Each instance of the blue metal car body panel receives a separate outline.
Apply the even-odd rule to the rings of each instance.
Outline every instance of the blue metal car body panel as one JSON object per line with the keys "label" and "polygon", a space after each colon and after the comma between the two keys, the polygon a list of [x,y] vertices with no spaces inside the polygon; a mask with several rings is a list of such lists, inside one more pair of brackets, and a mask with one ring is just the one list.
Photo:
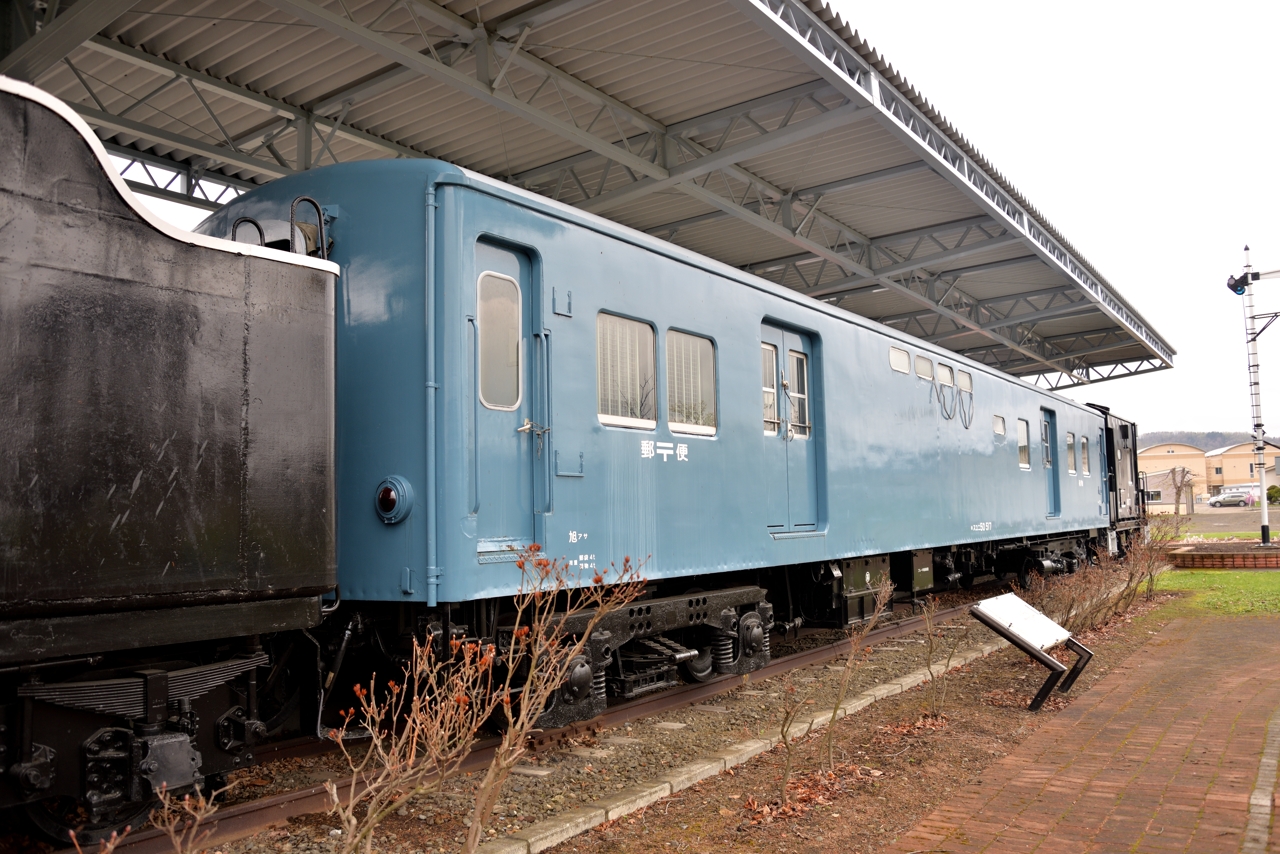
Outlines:
{"label": "blue metal car body panel", "polygon": [[[535,540],[589,576],[630,555],[652,579],[1102,528],[1108,526],[1100,414],[948,352],[629,229],[438,161],[395,160],[340,165],[280,179],[227,205],[200,228],[225,236],[237,216],[287,220],[289,203],[299,194],[317,198],[331,217],[332,256],[341,268],[336,307],[338,567],[344,600],[428,601],[426,453],[437,454],[438,601],[461,601],[514,593],[520,580],[513,549]],[[648,323],[656,333],[657,426],[649,430],[602,425],[597,415],[597,316],[602,311]],[[491,409],[478,399],[477,280],[487,270],[519,281],[521,305],[520,400],[513,408]],[[672,432],[666,421],[665,336],[673,329],[710,338],[715,347],[717,431],[713,437]],[[762,421],[761,343],[807,354],[812,431],[805,439],[765,435]],[[891,345],[972,374],[973,396],[889,367]],[[417,504],[403,522],[387,526],[374,510],[375,488],[393,473],[413,483]],[[427,430],[425,361],[427,345],[435,346],[438,392],[435,436]],[[1090,474],[1067,472],[1065,434],[1089,438]],[[426,258],[435,261],[436,330],[426,334]],[[1057,488],[1040,445],[1043,412],[1052,414]],[[425,239],[427,184],[436,184],[435,245]],[[1017,419],[1028,421],[1030,468],[1018,464]],[[996,415],[1006,419],[1003,437],[992,430]]]}

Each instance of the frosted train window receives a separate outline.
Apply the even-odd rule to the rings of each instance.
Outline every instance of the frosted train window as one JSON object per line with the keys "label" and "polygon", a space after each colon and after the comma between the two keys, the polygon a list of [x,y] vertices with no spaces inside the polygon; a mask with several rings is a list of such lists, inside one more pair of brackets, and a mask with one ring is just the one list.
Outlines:
{"label": "frosted train window", "polygon": [[1004,436],[1006,433],[1005,419],[1001,416],[995,415],[993,418],[993,432],[997,435]]}
{"label": "frosted train window", "polygon": [[1069,431],[1066,435],[1068,473],[1075,474],[1077,470],[1076,461],[1075,435]]}
{"label": "frosted train window", "polygon": [[765,435],[777,435],[780,425],[777,406],[777,350],[775,346],[770,344],[762,344],[762,378],[763,400],[763,427]]}
{"label": "frosted train window", "polygon": [[511,278],[491,272],[481,273],[478,284],[479,390],[481,403],[490,409],[511,410],[519,405],[521,386],[521,299],[519,285]]}
{"label": "frosted train window", "polygon": [[933,363],[926,357],[918,355],[915,358],[915,370],[918,377],[933,380]]}
{"label": "frosted train window", "polygon": [[801,438],[809,436],[811,426],[809,416],[809,389],[806,354],[796,351],[789,351],[788,357],[787,395],[790,406],[790,428],[795,437]]}
{"label": "frosted train window", "polygon": [[1085,476],[1090,476],[1090,463],[1088,443],[1088,437],[1080,437],[1080,452],[1081,474]]}
{"label": "frosted train window", "polygon": [[972,392],[972,377],[970,373],[963,371],[957,371],[957,383],[959,390],[967,392]]}
{"label": "frosted train window", "polygon": [[705,338],[668,329],[666,340],[668,408],[667,415],[671,431],[714,436],[717,428],[715,354],[713,343]]}
{"label": "frosted train window", "polygon": [[910,360],[909,353],[905,350],[895,347],[889,347],[889,358],[891,369],[898,372],[906,373],[910,373]]}
{"label": "frosted train window", "polygon": [[952,386],[954,382],[953,368],[945,364],[939,363],[937,367],[938,371],[938,380],[941,385],[948,386]]}
{"label": "frosted train window", "polygon": [[1017,419],[1017,432],[1019,464],[1021,468],[1029,470],[1030,466],[1029,433],[1029,422],[1023,419]]}
{"label": "frosted train window", "polygon": [[600,312],[597,321],[598,414],[601,424],[652,430],[656,425],[655,336],[653,328],[647,324]]}

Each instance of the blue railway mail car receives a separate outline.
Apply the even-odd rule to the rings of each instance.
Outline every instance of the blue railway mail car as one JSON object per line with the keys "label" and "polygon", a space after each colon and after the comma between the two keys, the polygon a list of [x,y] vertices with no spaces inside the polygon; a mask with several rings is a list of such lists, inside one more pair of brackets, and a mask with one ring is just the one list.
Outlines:
{"label": "blue railway mail car", "polygon": [[[632,642],[663,635],[672,659],[617,688],[624,697],[674,681],[677,660],[695,677],[757,668],[768,658],[768,629],[865,618],[869,587],[886,571],[906,594],[987,573],[1073,568],[1112,524],[1105,415],[936,347],[625,227],[435,160],[346,163],[275,181],[225,206],[200,227],[207,234],[324,251],[341,269],[336,304],[338,568],[343,607],[363,609],[362,626],[390,602],[396,622],[443,623],[485,636],[520,580],[516,554],[534,541],[589,576],[626,556],[642,561],[655,593],[648,611],[666,616],[619,628]],[[300,197],[315,199],[324,212],[324,228],[290,219]]]}
{"label": "blue railway mail car", "polygon": [[0,623],[9,642],[0,649],[0,809],[21,806],[50,838],[90,844],[150,813],[156,788],[183,793],[252,763],[258,744],[339,723],[334,696],[404,661],[415,640],[465,638],[502,643],[521,576],[515,558],[534,542],[588,579],[630,555],[650,580],[640,600],[607,616],[541,716],[545,727],[593,717],[608,704],[688,680],[755,671],[770,659],[770,633],[867,619],[877,586],[888,578],[903,596],[993,573],[1069,570],[1101,548],[1120,549],[1142,518],[1134,426],[1100,408],[1081,407],[950,353],[618,225],[433,160],[362,162],[309,171],[257,188],[211,216],[198,237],[166,226],[137,205],[93,132],[70,108],[38,89],[0,76],[0,206],[16,225],[0,229],[0,326],[13,343],[1,361],[0,469]]}

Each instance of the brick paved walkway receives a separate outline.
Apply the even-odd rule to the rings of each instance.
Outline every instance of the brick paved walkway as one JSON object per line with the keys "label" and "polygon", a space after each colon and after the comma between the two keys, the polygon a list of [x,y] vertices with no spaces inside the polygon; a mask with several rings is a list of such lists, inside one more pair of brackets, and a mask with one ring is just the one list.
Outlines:
{"label": "brick paved walkway", "polygon": [[[1269,720],[1280,708],[1280,618],[1204,618],[1179,619],[983,774],[982,780],[961,790],[887,850],[895,852],[1036,852],[1042,854],[1085,852],[1241,852]],[[1280,851],[1280,827],[1272,827],[1270,847],[1246,846],[1247,850]]]}

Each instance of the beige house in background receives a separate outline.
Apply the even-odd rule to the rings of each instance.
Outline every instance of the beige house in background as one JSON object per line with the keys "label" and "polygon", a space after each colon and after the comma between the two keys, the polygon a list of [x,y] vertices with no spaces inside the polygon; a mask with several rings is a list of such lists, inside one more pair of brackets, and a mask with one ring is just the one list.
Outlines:
{"label": "beige house in background", "polygon": [[[1255,456],[1252,442],[1246,442],[1209,451],[1203,455],[1209,494],[1214,495],[1226,488],[1252,483],[1256,484],[1258,479],[1255,470]],[[1266,461],[1268,469],[1273,469],[1280,446],[1267,441]]]}
{"label": "beige house in background", "polygon": [[[1147,475],[1148,481],[1147,491],[1160,488],[1151,486],[1151,479],[1158,473],[1162,475],[1176,468],[1186,468],[1192,472],[1191,492],[1195,495],[1203,495],[1207,493],[1211,482],[1207,474],[1206,452],[1199,448],[1188,444],[1178,443],[1162,443],[1138,450],[1138,469]],[[1183,502],[1194,501],[1194,497],[1183,494]],[[1173,505],[1173,498],[1170,494],[1167,503]]]}

